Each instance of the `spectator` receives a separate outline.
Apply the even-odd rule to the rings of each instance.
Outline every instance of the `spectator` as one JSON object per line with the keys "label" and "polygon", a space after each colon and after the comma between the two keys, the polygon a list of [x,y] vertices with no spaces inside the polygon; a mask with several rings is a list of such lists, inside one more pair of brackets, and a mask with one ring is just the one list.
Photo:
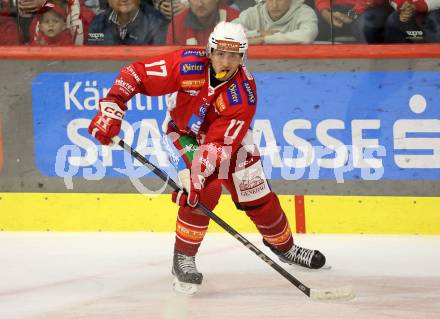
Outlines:
{"label": "spectator", "polygon": [[16,15],[18,12],[18,16],[19,38],[21,43],[26,44],[30,43],[30,26],[33,20],[35,15],[45,4],[48,0],[19,0],[15,1],[9,1],[12,6],[16,6],[19,8],[14,8]]}
{"label": "spectator", "polygon": [[391,14],[387,19],[385,35],[385,41],[388,43],[403,43],[426,42],[440,42],[440,0],[393,0],[389,2],[396,11]]}
{"label": "spectator", "polygon": [[[99,4],[97,10],[96,10],[98,13],[105,10],[109,8],[108,0],[98,0]],[[140,6],[142,10],[144,4],[147,4],[151,6],[154,6],[154,4],[152,0],[141,0],[140,5]],[[86,6],[88,1],[90,0],[85,0]],[[90,1],[94,1],[96,0],[92,0]]]}
{"label": "spectator", "polygon": [[[185,9],[188,8],[189,5],[187,0],[154,0],[154,4],[155,8],[161,12],[163,16],[167,18],[169,20],[173,18],[176,15]],[[172,10],[173,7],[173,12]]]}
{"label": "spectator", "polygon": [[57,5],[53,5],[52,7],[46,7],[45,12],[40,12],[39,17],[39,31],[35,35],[30,45],[73,45],[72,36],[69,29],[67,29],[66,20],[66,14],[65,9]]}
{"label": "spectator", "polygon": [[8,1],[0,0],[0,46],[7,45],[19,45],[19,37],[18,26],[15,19],[10,16],[9,6]]}
{"label": "spectator", "polygon": [[239,18],[234,20],[233,22],[242,24],[247,30],[247,34],[250,44],[265,44],[312,43],[318,34],[318,19],[313,9],[304,4],[304,0],[266,0],[266,3],[260,3],[240,13]]}
{"label": "spectator", "polygon": [[155,45],[164,44],[166,27],[166,20],[152,7],[146,4],[140,6],[140,0],[108,0],[109,8],[96,16],[92,23],[88,37],[88,44],[95,45]]}
{"label": "spectator", "polygon": [[[82,0],[53,0],[47,3],[44,7],[50,7],[53,5],[57,5],[62,8],[65,12],[66,18],[66,25],[72,36],[73,44],[77,45],[81,45],[85,44],[87,40],[87,36],[90,25],[95,15],[93,11],[85,6]],[[38,16],[33,19],[30,29],[31,37],[31,42],[35,42],[38,35],[40,31],[39,20]],[[44,12],[45,8],[42,8],[43,12]]]}
{"label": "spectator", "polygon": [[207,43],[210,34],[213,30],[215,25],[221,21],[230,21],[238,17],[239,13],[236,9],[221,3],[217,0],[189,0],[189,8],[184,10],[174,18],[174,23],[169,24],[166,42],[167,44],[186,45],[195,45]]}
{"label": "spectator", "polygon": [[321,16],[319,28],[320,33],[319,40],[333,41],[335,37],[354,37],[356,42],[373,43],[380,43],[384,42],[384,32],[386,20],[389,13],[389,8],[388,3],[384,0],[315,0],[315,6]]}

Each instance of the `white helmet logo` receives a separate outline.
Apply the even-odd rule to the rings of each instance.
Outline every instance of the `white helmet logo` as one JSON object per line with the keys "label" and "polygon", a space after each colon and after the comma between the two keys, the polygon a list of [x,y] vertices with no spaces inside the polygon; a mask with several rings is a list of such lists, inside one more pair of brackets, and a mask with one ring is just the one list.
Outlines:
{"label": "white helmet logo", "polygon": [[217,48],[218,50],[235,52],[239,52],[240,48],[240,44],[239,42],[224,40],[218,40],[217,43]]}

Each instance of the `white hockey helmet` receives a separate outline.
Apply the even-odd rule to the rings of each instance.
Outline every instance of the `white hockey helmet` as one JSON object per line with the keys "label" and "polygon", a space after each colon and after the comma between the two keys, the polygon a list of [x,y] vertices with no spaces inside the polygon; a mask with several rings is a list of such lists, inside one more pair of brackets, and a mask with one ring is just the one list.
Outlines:
{"label": "white hockey helmet", "polygon": [[235,52],[243,54],[243,61],[246,59],[248,46],[248,42],[246,34],[243,25],[229,22],[221,21],[215,27],[212,33],[210,34],[207,46],[207,55],[210,56],[212,49],[216,49],[231,52]]}

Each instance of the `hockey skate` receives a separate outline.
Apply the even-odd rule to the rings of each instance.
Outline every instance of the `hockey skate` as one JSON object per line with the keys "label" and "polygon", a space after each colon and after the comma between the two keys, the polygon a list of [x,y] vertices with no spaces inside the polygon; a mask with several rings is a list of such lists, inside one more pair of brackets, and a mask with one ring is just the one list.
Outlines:
{"label": "hockey skate", "polygon": [[322,268],[325,264],[326,260],[325,256],[317,250],[313,250],[301,247],[294,244],[291,249],[286,252],[282,252],[275,249],[265,242],[265,243],[279,258],[283,262],[287,263],[291,265],[298,265],[310,269],[318,269]]}
{"label": "hockey skate", "polygon": [[176,292],[188,295],[192,295],[197,292],[201,284],[203,279],[203,275],[197,270],[195,263],[195,256],[188,256],[182,253],[176,251],[174,252],[172,272],[174,276],[173,287]]}

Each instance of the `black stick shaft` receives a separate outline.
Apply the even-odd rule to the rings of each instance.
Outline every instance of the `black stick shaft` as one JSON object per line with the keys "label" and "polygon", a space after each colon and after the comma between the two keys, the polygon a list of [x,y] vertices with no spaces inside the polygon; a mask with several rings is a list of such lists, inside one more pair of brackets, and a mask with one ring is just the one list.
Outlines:
{"label": "black stick shaft", "polygon": [[[235,238],[280,274],[310,298],[310,288],[305,285],[289,273],[271,258],[264,253],[218,216],[199,202],[197,206],[200,210],[214,221],[221,227]],[[125,143],[122,139],[114,138],[114,141],[121,147],[141,163],[150,169],[160,178],[176,191],[180,190],[180,187],[170,178],[168,174],[156,166],[135,150],[129,145]]]}

